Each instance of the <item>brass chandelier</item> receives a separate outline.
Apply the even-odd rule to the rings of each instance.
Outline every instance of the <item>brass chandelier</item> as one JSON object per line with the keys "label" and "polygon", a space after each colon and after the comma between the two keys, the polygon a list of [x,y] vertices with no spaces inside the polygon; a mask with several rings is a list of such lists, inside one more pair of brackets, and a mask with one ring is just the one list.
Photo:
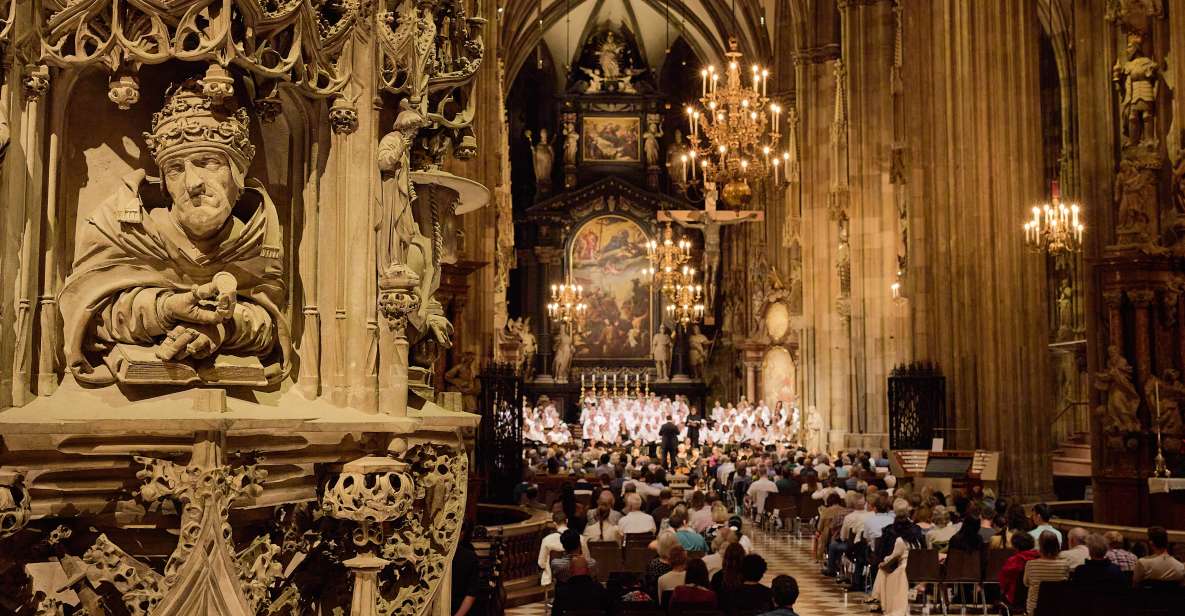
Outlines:
{"label": "brass chandelier", "polygon": [[1051,187],[1051,202],[1031,207],[1032,218],[1023,225],[1026,244],[1035,250],[1047,252],[1054,255],[1081,251],[1085,226],[1078,221],[1083,211],[1077,203],[1066,204],[1061,201],[1058,183],[1054,181]]}
{"label": "brass chandelier", "polygon": [[572,284],[569,280],[569,283],[551,284],[551,302],[546,305],[549,318],[569,327],[573,331],[582,331],[587,314],[587,305],[583,301],[583,289],[581,285]]}
{"label": "brass chandelier", "polygon": [[671,321],[685,326],[702,320],[705,312],[705,307],[703,303],[703,286],[694,282],[694,270],[692,269],[683,275],[683,280],[675,284],[673,294],[666,306],[667,316]]}
{"label": "brass chandelier", "polygon": [[643,275],[652,277],[652,284],[658,286],[667,300],[673,300],[677,284],[684,284],[689,268],[693,275],[694,271],[685,265],[691,259],[691,242],[683,236],[675,240],[673,225],[668,221],[662,230],[662,241],[651,240],[646,244],[647,254],[650,265],[643,269]]}
{"label": "brass chandelier", "polygon": [[780,166],[789,161],[789,152],[783,151],[779,155],[781,107],[767,96],[768,69],[754,63],[745,78],[736,39],[730,39],[730,51],[725,54],[728,60],[724,73],[718,73],[713,65],[701,70],[702,92],[698,107],[694,102],[686,107],[690,127],[689,146],[683,167],[683,182],[712,182],[723,187],[720,195],[727,206],[738,209],[748,206],[752,198],[751,182],[770,175],[777,183]]}

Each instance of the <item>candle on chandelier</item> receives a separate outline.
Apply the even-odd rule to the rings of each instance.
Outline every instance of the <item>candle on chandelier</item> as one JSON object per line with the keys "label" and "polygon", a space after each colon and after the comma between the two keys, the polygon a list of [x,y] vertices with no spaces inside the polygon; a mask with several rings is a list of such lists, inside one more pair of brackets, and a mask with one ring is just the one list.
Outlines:
{"label": "candle on chandelier", "polygon": [[714,96],[718,89],[718,74],[713,73],[711,83],[711,92]]}
{"label": "candle on chandelier", "polygon": [[779,181],[778,179],[779,177],[778,171],[779,169],[779,163],[780,161],[775,157],[772,162],[773,166],[773,180],[775,185],[777,185]]}
{"label": "candle on chandelier", "polygon": [[707,92],[707,83],[708,73],[707,69],[701,70],[702,86],[702,92],[701,96],[705,96],[706,98]]}
{"label": "candle on chandelier", "polygon": [[767,84],[769,73],[768,69],[762,69],[762,95],[763,97],[767,96]]}
{"label": "candle on chandelier", "polygon": [[687,167],[688,157],[686,154],[680,156],[681,166],[681,179],[682,183],[687,183],[688,179]]}

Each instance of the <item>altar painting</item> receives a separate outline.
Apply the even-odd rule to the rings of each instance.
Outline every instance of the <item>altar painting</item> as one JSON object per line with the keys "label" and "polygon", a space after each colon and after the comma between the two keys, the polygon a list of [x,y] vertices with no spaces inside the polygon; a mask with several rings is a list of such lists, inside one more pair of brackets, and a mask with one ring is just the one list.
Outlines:
{"label": "altar painting", "polygon": [[588,312],[585,330],[578,340],[576,355],[595,358],[648,357],[651,328],[651,291],[649,283],[642,271],[648,264],[645,243],[650,239],[638,224],[622,216],[604,215],[589,220],[577,230],[569,247],[569,258],[574,283],[582,285]]}
{"label": "altar painting", "polygon": [[640,142],[641,138],[640,117],[584,117],[583,122],[583,160],[587,162],[607,162],[636,163],[640,161]]}

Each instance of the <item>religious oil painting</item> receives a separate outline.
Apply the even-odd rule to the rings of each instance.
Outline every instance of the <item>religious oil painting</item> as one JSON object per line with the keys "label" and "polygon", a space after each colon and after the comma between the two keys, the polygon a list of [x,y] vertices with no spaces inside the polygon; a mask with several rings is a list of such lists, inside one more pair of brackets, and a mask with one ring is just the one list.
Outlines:
{"label": "religious oil painting", "polygon": [[573,282],[583,286],[588,312],[585,330],[577,341],[577,356],[597,358],[640,358],[649,356],[652,299],[650,287],[642,269],[648,265],[645,244],[650,238],[636,222],[618,215],[602,215],[594,218],[583,224],[574,235],[569,250]]}
{"label": "religious oil painting", "polygon": [[583,122],[583,160],[587,162],[610,162],[633,163],[640,161],[640,119],[636,117],[584,117]]}

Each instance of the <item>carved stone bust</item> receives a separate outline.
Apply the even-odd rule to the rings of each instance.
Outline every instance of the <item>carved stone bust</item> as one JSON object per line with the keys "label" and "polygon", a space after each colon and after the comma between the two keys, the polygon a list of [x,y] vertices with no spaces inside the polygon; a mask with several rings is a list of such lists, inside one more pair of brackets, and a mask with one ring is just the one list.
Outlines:
{"label": "carved stone bust", "polygon": [[158,182],[142,169],[124,177],[121,187],[80,224],[72,269],[58,298],[64,321],[66,362],[77,379],[84,383],[265,385],[283,378],[289,364],[288,326],[285,321],[281,233],[276,208],[260,183],[244,176],[255,152],[249,138],[249,117],[225,92],[209,90],[203,80],[191,79],[169,88],[163,108],[153,116],[151,131],[143,135],[162,177]]}

